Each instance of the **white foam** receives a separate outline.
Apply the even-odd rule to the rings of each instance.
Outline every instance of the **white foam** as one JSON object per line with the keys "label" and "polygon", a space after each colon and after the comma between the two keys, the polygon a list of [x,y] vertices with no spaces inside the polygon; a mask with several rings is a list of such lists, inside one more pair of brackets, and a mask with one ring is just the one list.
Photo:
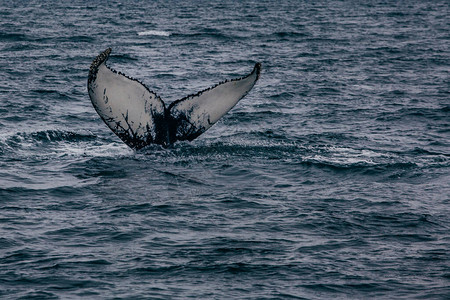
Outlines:
{"label": "white foam", "polygon": [[60,157],[64,156],[75,157],[79,156],[88,157],[110,157],[127,156],[134,155],[134,151],[128,147],[124,143],[118,142],[113,142],[113,143],[98,145],[92,145],[89,143],[63,143],[59,148],[57,152]]}
{"label": "white foam", "polygon": [[355,149],[344,147],[339,147],[331,146],[324,149],[327,155],[315,154],[311,156],[306,156],[303,158],[307,161],[319,162],[324,163],[330,163],[336,165],[342,166],[357,165],[377,165],[377,164],[390,162],[393,157],[385,154],[366,149]]}
{"label": "white foam", "polygon": [[149,35],[158,36],[169,36],[172,34],[169,32],[165,31],[151,30],[147,30],[149,31],[144,31],[136,33],[140,36],[145,36]]}

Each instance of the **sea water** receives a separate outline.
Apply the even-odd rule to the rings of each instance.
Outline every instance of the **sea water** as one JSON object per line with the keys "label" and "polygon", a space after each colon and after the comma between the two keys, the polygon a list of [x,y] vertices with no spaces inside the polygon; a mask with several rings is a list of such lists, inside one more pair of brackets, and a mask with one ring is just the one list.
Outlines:
{"label": "sea water", "polygon": [[[0,1],[0,298],[5,299],[335,299],[448,299],[450,295],[450,3],[446,1],[96,1]],[[214,126],[192,142],[177,143],[166,149],[154,145],[137,152],[128,148],[106,126],[94,110],[87,92],[87,74],[93,58],[110,46],[113,51],[108,63],[113,68],[141,81],[168,103],[221,82],[248,74],[256,62],[262,62],[262,74],[254,89]]]}

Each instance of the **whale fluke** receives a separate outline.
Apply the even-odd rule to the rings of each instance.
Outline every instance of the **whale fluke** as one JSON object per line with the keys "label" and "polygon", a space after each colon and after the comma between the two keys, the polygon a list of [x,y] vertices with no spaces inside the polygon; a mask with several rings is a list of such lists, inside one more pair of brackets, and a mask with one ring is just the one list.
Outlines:
{"label": "whale fluke", "polygon": [[110,68],[106,64],[112,49],[108,48],[94,59],[91,65],[88,80],[88,92],[93,105],[99,115],[112,131],[130,147],[134,149],[140,149],[150,144],[159,144],[166,147],[175,142],[186,140],[191,141],[206,131],[242,99],[253,87],[260,75],[261,66],[258,62],[251,73],[244,77],[223,82],[205,90],[173,102],[167,107],[158,95],[150,90],[142,83]]}

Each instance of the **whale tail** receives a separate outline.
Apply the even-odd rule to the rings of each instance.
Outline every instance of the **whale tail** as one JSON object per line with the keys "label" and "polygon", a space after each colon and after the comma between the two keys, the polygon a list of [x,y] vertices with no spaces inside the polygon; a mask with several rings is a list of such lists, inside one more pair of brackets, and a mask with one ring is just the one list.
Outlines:
{"label": "whale tail", "polygon": [[244,77],[222,82],[210,88],[173,102],[167,107],[158,95],[150,90],[142,83],[110,68],[105,64],[111,52],[110,47],[95,58],[91,65],[88,80],[88,92],[93,105],[99,115],[112,131],[124,142],[133,149],[140,149],[150,144],[159,144],[167,147],[177,141],[193,140],[207,130],[232,108],[250,91],[260,76],[261,65],[257,63],[251,73]]}

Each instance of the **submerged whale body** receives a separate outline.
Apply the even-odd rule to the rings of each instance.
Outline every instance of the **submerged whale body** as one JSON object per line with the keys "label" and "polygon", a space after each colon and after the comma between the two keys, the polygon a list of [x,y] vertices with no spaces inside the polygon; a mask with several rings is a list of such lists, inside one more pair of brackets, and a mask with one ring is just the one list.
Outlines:
{"label": "submerged whale body", "polygon": [[213,87],[175,101],[167,107],[160,97],[150,90],[142,83],[108,67],[106,62],[111,52],[110,47],[95,58],[91,65],[88,80],[88,92],[93,105],[99,115],[112,131],[131,148],[140,149],[150,144],[159,144],[166,147],[177,141],[193,140],[207,130],[232,108],[250,91],[258,79],[260,74],[261,65],[257,63],[251,73],[244,77],[220,83]]}

